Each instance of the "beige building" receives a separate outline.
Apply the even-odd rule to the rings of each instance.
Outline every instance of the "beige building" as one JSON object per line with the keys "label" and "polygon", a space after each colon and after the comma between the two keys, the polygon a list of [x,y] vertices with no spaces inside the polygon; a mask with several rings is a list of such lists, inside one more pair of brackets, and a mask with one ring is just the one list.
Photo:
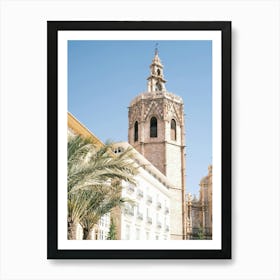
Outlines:
{"label": "beige building", "polygon": [[212,239],[212,164],[208,168],[208,175],[202,178],[200,182],[200,191],[198,200],[195,196],[193,196],[189,193],[187,197],[187,204],[186,202],[187,210],[187,239]]}
{"label": "beige building", "polygon": [[182,98],[167,91],[165,86],[166,80],[164,79],[163,66],[156,50],[155,55],[150,66],[150,75],[148,78],[147,92],[142,93],[134,98],[130,103],[129,108],[129,123],[128,140],[131,145],[157,168],[175,187],[169,189],[170,194],[171,220],[170,225],[171,239],[185,239],[186,234],[185,217],[185,141],[184,108]]}

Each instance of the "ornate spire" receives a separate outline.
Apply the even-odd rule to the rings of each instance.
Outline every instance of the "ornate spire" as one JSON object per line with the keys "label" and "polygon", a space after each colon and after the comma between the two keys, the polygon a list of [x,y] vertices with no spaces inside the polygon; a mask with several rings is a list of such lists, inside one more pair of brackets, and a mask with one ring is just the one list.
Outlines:
{"label": "ornate spire", "polygon": [[158,55],[158,44],[156,44],[154,57],[150,66],[150,75],[147,80],[148,80],[148,92],[159,92],[166,91],[165,86],[165,84],[166,80],[164,79],[163,72],[163,66],[160,59]]}

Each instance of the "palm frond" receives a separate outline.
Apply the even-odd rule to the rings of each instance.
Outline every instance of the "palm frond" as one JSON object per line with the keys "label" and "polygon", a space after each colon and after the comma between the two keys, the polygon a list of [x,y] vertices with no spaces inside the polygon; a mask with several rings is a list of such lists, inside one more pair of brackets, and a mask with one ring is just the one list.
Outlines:
{"label": "palm frond", "polygon": [[133,160],[133,154],[131,149],[127,149],[123,153],[115,155],[112,151],[112,144],[107,144],[102,147],[97,149],[90,140],[75,136],[68,139],[68,218],[73,221],[78,222],[84,227],[90,229],[96,224],[101,217],[117,206],[121,207],[126,203],[131,203],[133,202],[121,197],[122,189],[121,181],[125,181],[136,185],[135,175],[138,174],[138,170]]}

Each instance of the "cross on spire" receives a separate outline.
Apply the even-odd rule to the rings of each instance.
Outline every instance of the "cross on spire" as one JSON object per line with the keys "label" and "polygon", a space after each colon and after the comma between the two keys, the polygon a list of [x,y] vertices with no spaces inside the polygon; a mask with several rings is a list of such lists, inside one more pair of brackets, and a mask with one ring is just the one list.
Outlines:
{"label": "cross on spire", "polygon": [[160,44],[156,43],[155,46],[155,55],[158,55],[158,45]]}

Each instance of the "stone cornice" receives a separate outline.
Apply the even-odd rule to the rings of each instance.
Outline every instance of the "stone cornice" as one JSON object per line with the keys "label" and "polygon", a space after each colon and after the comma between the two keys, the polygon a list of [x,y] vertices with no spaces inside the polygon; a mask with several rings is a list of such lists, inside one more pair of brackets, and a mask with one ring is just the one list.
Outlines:
{"label": "stone cornice", "polygon": [[159,92],[145,92],[138,95],[131,101],[129,107],[131,107],[137,103],[142,100],[156,99],[165,98],[172,101],[173,102],[184,105],[183,104],[183,100],[181,97],[169,92],[161,91]]}

